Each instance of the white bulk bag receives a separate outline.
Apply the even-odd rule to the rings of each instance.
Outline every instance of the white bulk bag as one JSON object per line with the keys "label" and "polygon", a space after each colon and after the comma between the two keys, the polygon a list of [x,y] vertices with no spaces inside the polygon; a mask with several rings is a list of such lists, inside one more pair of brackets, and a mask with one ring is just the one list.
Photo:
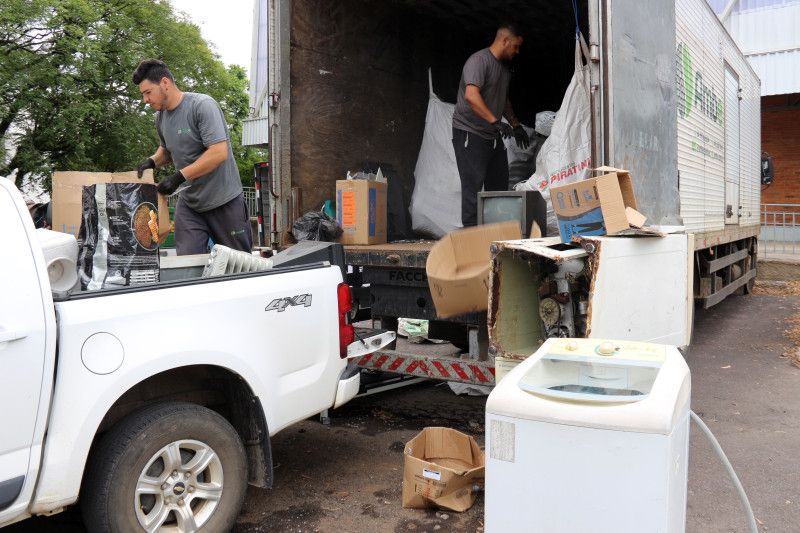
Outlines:
{"label": "white bulk bag", "polygon": [[[582,35],[576,36],[575,53],[575,72],[567,88],[560,108],[555,117],[549,137],[545,141],[536,159],[536,169],[533,175],[526,181],[519,183],[515,188],[519,190],[538,190],[547,202],[547,235],[558,235],[558,229],[549,192],[550,187],[569,184],[591,177],[591,116],[588,62],[588,49]],[[581,57],[582,51],[587,63],[584,67]]]}
{"label": "white bulk bag", "polygon": [[461,188],[452,139],[452,120],[455,106],[440,100],[433,91],[430,70],[429,72],[429,99],[422,143],[414,173],[415,184],[410,207],[413,230],[437,239],[461,227]]}

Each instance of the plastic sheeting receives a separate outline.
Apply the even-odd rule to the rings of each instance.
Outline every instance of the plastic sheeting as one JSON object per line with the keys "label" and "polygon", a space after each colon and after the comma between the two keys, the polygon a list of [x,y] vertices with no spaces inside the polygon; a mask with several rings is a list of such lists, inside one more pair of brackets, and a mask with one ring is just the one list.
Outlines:
{"label": "plastic sheeting", "polygon": [[556,113],[552,111],[543,111],[536,114],[535,121],[535,131],[540,134],[547,137],[551,134],[552,127],[554,122]]}
{"label": "plastic sheeting", "polygon": [[[536,169],[533,175],[526,181],[519,183],[515,188],[519,190],[538,190],[547,201],[547,235],[558,235],[558,229],[549,192],[551,186],[567,185],[591,177],[591,118],[588,64],[589,60],[588,49],[582,35],[577,35],[575,47],[575,72],[566,90],[561,106],[555,117],[550,135],[544,143],[536,159]],[[582,51],[588,66],[584,66],[580,56]]]}
{"label": "plastic sheeting", "polygon": [[307,213],[293,222],[292,229],[292,235],[298,242],[306,240],[330,242],[334,242],[342,233],[342,229],[335,220],[322,211],[313,211]]}
{"label": "plastic sheeting", "polygon": [[530,140],[530,145],[525,149],[519,147],[513,137],[504,140],[509,167],[509,188],[513,188],[519,183],[526,180],[532,175],[535,170],[536,157],[546,138],[540,134],[536,133],[534,129],[522,124]]}

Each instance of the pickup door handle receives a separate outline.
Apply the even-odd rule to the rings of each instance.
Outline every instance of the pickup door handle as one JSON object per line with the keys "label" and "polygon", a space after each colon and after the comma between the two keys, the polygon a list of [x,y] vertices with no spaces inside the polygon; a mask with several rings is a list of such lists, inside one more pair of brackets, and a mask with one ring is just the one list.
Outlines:
{"label": "pickup door handle", "polygon": [[21,330],[0,330],[0,343],[8,342],[25,338],[29,334],[25,331]]}

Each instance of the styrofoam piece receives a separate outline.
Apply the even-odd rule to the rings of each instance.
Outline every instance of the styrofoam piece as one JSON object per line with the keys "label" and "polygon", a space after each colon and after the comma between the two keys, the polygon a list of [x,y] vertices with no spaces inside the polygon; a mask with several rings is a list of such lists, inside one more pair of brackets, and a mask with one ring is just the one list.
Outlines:
{"label": "styrofoam piece", "polygon": [[208,263],[204,269],[202,277],[209,277],[246,272],[251,272],[264,271],[272,268],[272,262],[271,258],[262,258],[243,251],[234,250],[228,247],[217,244],[212,248]]}
{"label": "styrofoam piece", "polygon": [[51,290],[58,292],[66,292],[72,289],[77,281],[77,269],[78,247],[76,238],[70,234],[40,228],[36,230],[36,235],[43,252],[46,261]]}

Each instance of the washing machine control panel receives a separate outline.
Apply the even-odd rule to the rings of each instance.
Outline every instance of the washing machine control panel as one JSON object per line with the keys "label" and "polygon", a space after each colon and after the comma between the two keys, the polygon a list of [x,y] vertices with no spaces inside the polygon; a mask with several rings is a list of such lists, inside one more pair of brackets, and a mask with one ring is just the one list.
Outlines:
{"label": "washing machine control panel", "polygon": [[666,346],[639,342],[590,339],[560,339],[543,346],[534,356],[537,360],[519,381],[519,387],[526,391],[557,401],[611,402],[632,402],[646,399],[666,357]]}

